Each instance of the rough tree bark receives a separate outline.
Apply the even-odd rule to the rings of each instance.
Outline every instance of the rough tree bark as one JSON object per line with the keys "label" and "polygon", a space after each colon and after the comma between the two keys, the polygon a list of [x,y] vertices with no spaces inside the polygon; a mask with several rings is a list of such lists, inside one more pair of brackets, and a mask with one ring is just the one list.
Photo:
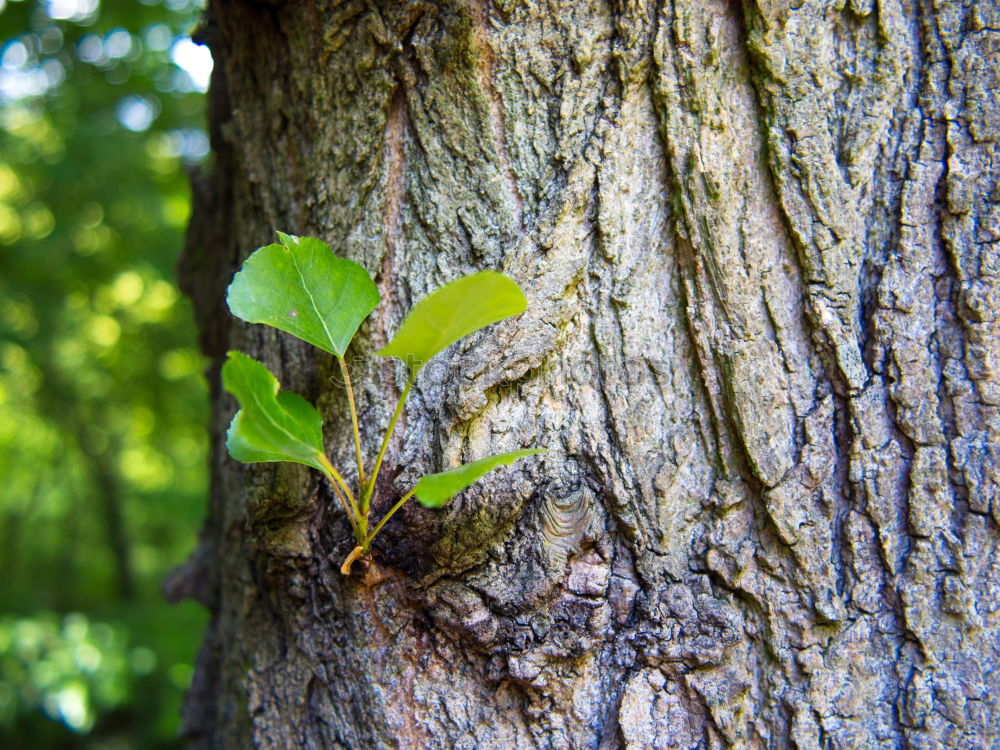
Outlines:
{"label": "rough tree bark", "polygon": [[[806,0],[794,9],[773,0],[343,0],[211,0],[203,33],[217,61],[210,99],[215,169],[196,185],[195,209],[181,274],[197,306],[205,350],[217,365],[228,347],[246,349],[276,370],[285,386],[317,399],[328,416],[327,444],[345,471],[353,464],[344,400],[328,358],[281,334],[234,324],[223,307],[224,288],[242,257],[281,230],[322,237],[373,272],[384,300],[352,352],[364,357],[386,341],[412,302],[440,283],[480,268],[503,269],[528,291],[530,311],[450,350],[443,367],[423,373],[387,463],[383,508],[421,472],[525,445],[550,449],[549,455],[479,485],[439,513],[411,506],[386,528],[366,576],[342,577],[336,569],[354,542],[319,474],[295,467],[242,467],[227,458],[221,441],[234,408],[213,370],[213,485],[200,550],[168,583],[172,596],[195,595],[213,612],[186,709],[185,732],[198,747],[673,748],[986,748],[1000,743],[1000,304],[1000,7],[995,0]],[[370,454],[393,402],[363,377],[360,409]]]}

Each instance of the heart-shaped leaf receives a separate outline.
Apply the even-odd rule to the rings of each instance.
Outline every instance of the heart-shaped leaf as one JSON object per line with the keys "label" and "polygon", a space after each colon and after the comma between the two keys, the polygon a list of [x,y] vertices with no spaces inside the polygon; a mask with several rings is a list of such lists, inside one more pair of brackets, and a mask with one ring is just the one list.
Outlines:
{"label": "heart-shaped leaf", "polygon": [[282,244],[271,244],[258,249],[248,258],[228,289],[227,302],[234,315],[250,323],[264,323],[292,334],[330,353],[342,357],[359,326],[381,299],[368,273],[361,265],[334,255],[327,244],[315,238],[300,238],[278,232]]}
{"label": "heart-shaped leaf", "polygon": [[485,326],[524,312],[527,304],[524,294],[513,280],[501,273],[486,271],[458,279],[436,290],[414,306],[390,343],[375,354],[385,357],[397,357],[405,361],[415,375],[426,362],[459,339]]}
{"label": "heart-shaped leaf", "polygon": [[265,366],[241,352],[230,351],[222,370],[223,387],[236,397],[241,406],[228,429],[226,445],[231,456],[238,461],[246,463],[287,461],[305,464],[326,472],[321,460],[323,455],[322,418],[318,411],[299,395],[288,391],[280,391],[278,381]]}
{"label": "heart-shaped leaf", "polygon": [[528,449],[509,452],[474,461],[446,471],[421,477],[414,487],[414,492],[419,502],[426,507],[439,507],[493,469],[503,465],[508,465],[523,457],[547,452],[539,449]]}

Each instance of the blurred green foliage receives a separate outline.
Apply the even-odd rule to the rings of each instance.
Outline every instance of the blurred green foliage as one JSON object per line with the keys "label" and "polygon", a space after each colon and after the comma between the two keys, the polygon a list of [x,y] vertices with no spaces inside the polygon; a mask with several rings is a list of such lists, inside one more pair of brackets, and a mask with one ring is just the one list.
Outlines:
{"label": "blurred green foliage", "polygon": [[158,592],[161,579],[193,548],[206,494],[206,393],[189,304],[176,290],[173,271],[189,211],[189,189],[184,169],[207,159],[208,143],[202,128],[205,50],[186,39],[199,14],[196,0],[0,0],[0,417],[0,733],[0,747],[175,747],[179,707],[204,625],[204,613],[192,603],[169,607]]}

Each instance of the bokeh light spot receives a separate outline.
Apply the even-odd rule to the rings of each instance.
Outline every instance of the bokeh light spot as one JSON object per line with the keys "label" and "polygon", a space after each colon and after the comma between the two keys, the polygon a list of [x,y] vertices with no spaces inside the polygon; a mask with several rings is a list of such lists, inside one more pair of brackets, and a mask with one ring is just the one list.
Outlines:
{"label": "bokeh light spot", "polygon": [[57,20],[68,20],[83,24],[91,22],[96,15],[99,8],[99,0],[46,0],[46,14],[51,18]]}
{"label": "bokeh light spot", "polygon": [[138,301],[144,290],[144,284],[141,276],[133,270],[129,270],[118,275],[113,284],[112,289],[112,293],[115,303],[121,307],[126,307],[131,305]]}
{"label": "bokeh light spot", "polygon": [[121,325],[113,318],[106,315],[96,315],[89,321],[88,330],[89,338],[96,344],[102,347],[109,348],[113,346],[118,340],[121,334]]}
{"label": "bokeh light spot", "polygon": [[117,108],[117,117],[121,125],[134,132],[142,132],[148,129],[157,115],[156,107],[153,101],[147,98],[138,96],[127,96],[120,101]]}
{"label": "bokeh light spot", "polygon": [[170,57],[172,62],[183,70],[189,77],[194,89],[203,92],[207,90],[214,63],[208,47],[197,44],[187,36],[178,40],[170,47]]}
{"label": "bokeh light spot", "polygon": [[12,244],[20,239],[22,229],[20,217],[16,211],[6,204],[0,203],[0,243],[8,245]]}

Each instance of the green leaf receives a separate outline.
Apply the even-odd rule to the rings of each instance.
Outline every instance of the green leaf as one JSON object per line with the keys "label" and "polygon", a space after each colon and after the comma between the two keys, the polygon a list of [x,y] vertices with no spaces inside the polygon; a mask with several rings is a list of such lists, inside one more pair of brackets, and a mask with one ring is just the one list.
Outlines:
{"label": "green leaf", "polygon": [[226,444],[231,456],[238,461],[246,463],[287,461],[305,464],[326,472],[321,461],[323,453],[322,418],[318,411],[299,395],[288,391],[280,391],[278,381],[266,367],[252,358],[238,351],[230,351],[222,370],[223,387],[236,397],[242,407],[235,416],[228,431]]}
{"label": "green leaf", "polygon": [[375,354],[385,357],[393,356],[404,360],[415,375],[426,362],[459,339],[485,326],[524,312],[527,304],[523,293],[515,282],[501,273],[487,271],[460,278],[434,291],[414,306],[390,343]]}
{"label": "green leaf", "polygon": [[233,315],[251,323],[264,323],[292,334],[330,353],[342,357],[361,323],[381,300],[368,273],[361,265],[334,255],[327,244],[315,238],[300,238],[279,232],[280,244],[271,244],[258,249],[246,261],[229,286],[226,300]]}
{"label": "green leaf", "polygon": [[503,465],[508,465],[523,457],[547,452],[539,449],[529,449],[509,452],[474,461],[444,472],[424,476],[418,480],[414,488],[414,492],[419,502],[426,507],[439,507],[493,469]]}

